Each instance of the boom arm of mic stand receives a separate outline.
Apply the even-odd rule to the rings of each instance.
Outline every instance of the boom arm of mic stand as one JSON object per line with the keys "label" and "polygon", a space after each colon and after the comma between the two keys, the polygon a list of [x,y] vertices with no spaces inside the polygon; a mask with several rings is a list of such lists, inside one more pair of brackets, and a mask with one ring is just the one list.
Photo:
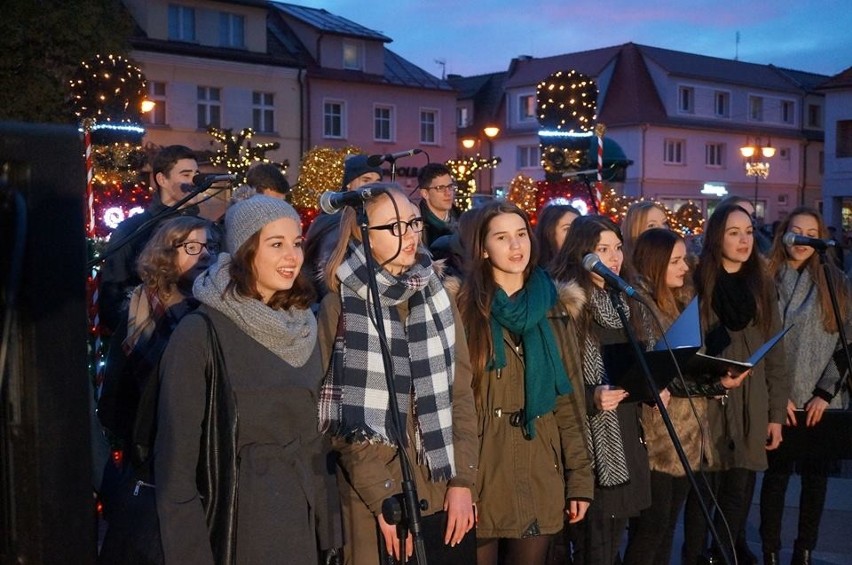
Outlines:
{"label": "boom arm of mic stand", "polygon": [[[837,299],[836,292],[830,266],[826,257],[827,253],[827,249],[818,251],[826,279],[834,316],[843,348],[847,364],[847,370],[846,379],[850,387],[852,387],[852,357],[846,335],[845,328],[845,322],[842,317]],[[835,397],[843,387],[843,375],[840,375],[837,385],[832,393]]]}
{"label": "boom arm of mic stand", "polygon": [[[635,335],[624,310],[624,305],[617,290],[609,289],[609,295],[612,303],[617,312],[623,327],[634,350],[635,356],[639,364],[668,433],[672,441],[679,459],[693,489],[714,541],[719,548],[724,547],[706,503],[703,498],[693,471],[672,423],[666,408],[662,401],[639,342]],[[727,552],[721,551],[720,553],[725,565],[732,565]]]}
{"label": "boom arm of mic stand", "polygon": [[398,528],[401,560],[404,565],[406,559],[405,552],[406,530],[410,531],[413,537],[415,553],[418,565],[427,565],[425,546],[423,539],[420,506],[411,469],[411,463],[407,456],[403,444],[405,433],[404,423],[400,421],[398,404],[393,376],[393,367],[383,323],[380,301],[380,296],[376,279],[377,267],[370,246],[368,221],[364,204],[362,202],[357,208],[358,219],[364,248],[369,294],[374,310],[374,323],[378,334],[389,398],[389,406],[397,433],[397,446],[402,476],[402,501],[404,505],[403,516],[409,522]]}

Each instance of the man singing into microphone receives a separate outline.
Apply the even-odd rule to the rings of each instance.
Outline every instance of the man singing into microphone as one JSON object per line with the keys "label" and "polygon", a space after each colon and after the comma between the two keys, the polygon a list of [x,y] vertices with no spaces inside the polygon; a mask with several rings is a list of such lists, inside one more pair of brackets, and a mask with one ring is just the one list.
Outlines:
{"label": "man singing into microphone", "polygon": [[[109,244],[105,252],[107,257],[101,269],[100,286],[99,314],[103,324],[112,332],[119,323],[122,314],[127,307],[129,292],[141,283],[136,271],[136,260],[160,222],[155,222],[131,242],[117,249],[116,245],[135,232],[141,226],[186,196],[182,189],[182,185],[192,185],[193,179],[198,172],[198,166],[194,152],[186,146],[172,145],[162,149],[152,161],[152,176],[154,184],[159,189],[148,208],[143,212],[130,217],[120,223],[111,236]],[[198,206],[188,204],[177,213],[181,215],[197,216],[199,212]],[[163,215],[162,220],[175,216]]]}
{"label": "man singing into microphone", "polygon": [[[320,213],[311,224],[305,236],[304,259],[303,269],[315,286],[320,300],[327,290],[318,275],[322,266],[332,251],[339,236],[340,215],[334,214]],[[365,185],[381,181],[383,173],[381,167],[369,165],[367,154],[348,155],[344,162],[344,171],[341,192],[356,190]]]}

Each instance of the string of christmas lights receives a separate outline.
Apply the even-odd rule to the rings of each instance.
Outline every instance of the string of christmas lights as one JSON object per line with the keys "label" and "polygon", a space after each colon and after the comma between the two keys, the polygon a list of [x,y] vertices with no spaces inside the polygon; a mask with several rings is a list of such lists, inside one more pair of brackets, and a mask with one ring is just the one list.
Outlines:
{"label": "string of christmas lights", "polygon": [[210,160],[212,165],[225,168],[229,174],[237,175],[238,184],[245,183],[246,173],[253,163],[272,163],[281,168],[283,173],[286,174],[289,162],[274,162],[265,155],[270,151],[277,150],[281,144],[277,142],[252,143],[254,132],[252,128],[245,128],[234,134],[233,128],[218,128],[210,127],[207,132],[220,146]]}
{"label": "string of christmas lights", "polygon": [[455,196],[455,203],[458,208],[463,211],[471,208],[473,203],[472,197],[477,191],[477,187],[475,177],[479,171],[496,168],[501,162],[500,157],[493,157],[489,158],[483,157],[479,154],[473,156],[447,160],[446,165],[451,171],[452,176],[455,180],[458,186]]}

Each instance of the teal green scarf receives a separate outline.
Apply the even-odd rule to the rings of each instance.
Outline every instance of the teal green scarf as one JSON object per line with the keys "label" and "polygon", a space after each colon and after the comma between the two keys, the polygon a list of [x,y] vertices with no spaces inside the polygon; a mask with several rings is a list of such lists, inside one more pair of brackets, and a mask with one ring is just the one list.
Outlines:
{"label": "teal green scarf", "polygon": [[557,395],[572,393],[572,387],[563,366],[555,339],[546,315],[556,302],[557,296],[556,288],[547,274],[540,268],[536,268],[523,288],[510,299],[503,289],[498,289],[492,302],[490,322],[494,355],[487,368],[491,370],[506,367],[506,359],[502,328],[521,336],[524,353],[524,390],[525,394],[524,427],[529,437],[535,437],[535,418],[554,410]]}

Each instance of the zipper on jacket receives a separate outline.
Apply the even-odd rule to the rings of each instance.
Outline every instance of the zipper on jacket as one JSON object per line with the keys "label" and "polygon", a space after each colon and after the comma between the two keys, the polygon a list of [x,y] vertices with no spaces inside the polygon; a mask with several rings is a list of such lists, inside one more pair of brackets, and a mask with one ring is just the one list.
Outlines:
{"label": "zipper on jacket", "polygon": [[149,483],[141,480],[137,480],[133,492],[133,496],[139,496],[140,491],[142,487],[156,488],[155,484]]}

